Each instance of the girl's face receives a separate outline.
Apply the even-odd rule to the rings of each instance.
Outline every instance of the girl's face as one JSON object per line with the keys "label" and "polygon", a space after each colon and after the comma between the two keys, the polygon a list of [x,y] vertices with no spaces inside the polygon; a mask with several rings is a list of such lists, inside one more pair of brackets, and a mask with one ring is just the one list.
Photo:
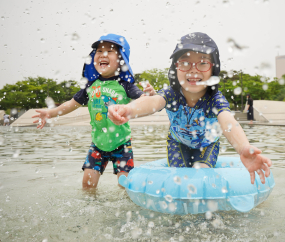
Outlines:
{"label": "girl's face", "polygon": [[107,78],[114,76],[119,66],[119,63],[118,50],[115,44],[108,42],[105,42],[101,43],[97,46],[96,51],[94,58],[94,65],[96,69],[101,75],[102,77]]}
{"label": "girl's face", "polygon": [[212,75],[212,67],[211,56],[208,54],[198,53],[193,51],[189,51],[181,56],[178,60],[177,69],[177,77],[182,88],[191,93],[195,93],[204,92],[207,87],[206,85],[197,85],[198,82],[207,81]]}

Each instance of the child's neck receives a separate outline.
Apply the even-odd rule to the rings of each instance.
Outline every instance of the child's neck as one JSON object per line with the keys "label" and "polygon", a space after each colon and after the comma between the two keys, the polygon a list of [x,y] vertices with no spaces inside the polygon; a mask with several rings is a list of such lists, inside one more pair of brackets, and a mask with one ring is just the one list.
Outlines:
{"label": "child's neck", "polygon": [[183,88],[182,87],[182,92],[186,100],[188,106],[190,107],[194,107],[199,100],[199,99],[203,97],[207,91],[207,88],[206,88],[200,92],[196,93],[191,93],[187,91]]}

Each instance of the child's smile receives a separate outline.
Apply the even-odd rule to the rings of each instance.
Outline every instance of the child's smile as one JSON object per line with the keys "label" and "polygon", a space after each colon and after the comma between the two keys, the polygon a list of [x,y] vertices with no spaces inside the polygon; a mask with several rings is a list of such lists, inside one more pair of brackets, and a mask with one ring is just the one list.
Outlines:
{"label": "child's smile", "polygon": [[102,77],[107,78],[114,76],[116,76],[116,73],[119,66],[119,63],[118,50],[115,44],[108,42],[102,42],[97,46],[96,53],[94,57],[94,65],[97,71],[100,73]]}
{"label": "child's smile", "polygon": [[211,77],[212,73],[212,69],[211,56],[208,54],[198,53],[193,51],[189,51],[181,56],[177,61],[177,76],[179,81],[182,88],[191,93],[195,93],[204,92],[207,87],[204,85],[197,85],[197,82],[206,81]]}

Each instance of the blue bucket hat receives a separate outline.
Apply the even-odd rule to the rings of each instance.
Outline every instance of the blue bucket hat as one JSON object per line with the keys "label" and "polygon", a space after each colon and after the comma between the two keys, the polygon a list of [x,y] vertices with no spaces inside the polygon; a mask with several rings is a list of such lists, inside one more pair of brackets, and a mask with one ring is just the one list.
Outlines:
{"label": "blue bucket hat", "polygon": [[[189,51],[194,51],[211,55],[212,61],[214,63],[212,76],[218,76],[220,72],[220,66],[219,51],[217,46],[215,42],[207,34],[199,32],[193,32],[195,33],[188,34],[180,38],[180,43],[177,44],[170,58],[172,61],[168,74],[170,84],[173,89],[180,90],[181,86],[177,78],[177,72],[175,64],[179,57],[185,53]],[[208,89],[211,95],[218,91],[218,85],[216,83],[214,91],[210,85]]]}
{"label": "blue bucket hat", "polygon": [[83,68],[83,77],[86,77],[89,81],[93,81],[97,79],[100,75],[96,69],[93,64],[97,46],[103,41],[112,43],[116,44],[122,57],[124,61],[124,64],[127,66],[126,71],[120,71],[119,77],[123,80],[132,83],[134,83],[134,77],[133,72],[129,64],[130,48],[130,47],[125,37],[119,35],[113,34],[109,34],[107,35],[101,36],[98,41],[94,42],[92,45],[93,50],[89,55],[91,56],[92,60],[90,64],[85,64]]}

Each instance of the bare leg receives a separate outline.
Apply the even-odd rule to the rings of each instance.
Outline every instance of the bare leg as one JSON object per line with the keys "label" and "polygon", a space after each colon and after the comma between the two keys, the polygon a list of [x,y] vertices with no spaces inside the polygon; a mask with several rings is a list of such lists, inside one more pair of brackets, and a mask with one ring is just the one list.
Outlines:
{"label": "bare leg", "polygon": [[[121,173],[117,173],[117,177],[119,181],[119,177],[122,175],[125,175],[127,178],[128,174],[127,172],[119,172]],[[125,188],[122,186],[121,186],[118,182],[118,186],[121,188]]]}
{"label": "bare leg", "polygon": [[207,164],[203,163],[195,162],[193,166],[194,169],[196,165],[197,166],[200,168],[210,168]]}
{"label": "bare leg", "polygon": [[249,124],[253,124],[253,120],[250,120]]}
{"label": "bare leg", "polygon": [[85,167],[84,172],[82,184],[82,188],[85,189],[95,188],[97,187],[100,176],[100,175],[99,171],[91,169],[86,169]]}

